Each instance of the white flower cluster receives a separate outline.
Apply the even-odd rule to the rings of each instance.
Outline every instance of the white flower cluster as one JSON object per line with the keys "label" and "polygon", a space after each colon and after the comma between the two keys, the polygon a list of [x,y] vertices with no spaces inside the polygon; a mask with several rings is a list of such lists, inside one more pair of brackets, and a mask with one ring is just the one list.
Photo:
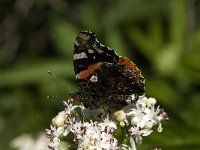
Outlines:
{"label": "white flower cluster", "polygon": [[[158,124],[158,132],[162,131],[161,120],[167,120],[168,118],[167,114],[161,109],[159,107],[155,108],[156,100],[153,98],[148,98],[142,95],[137,102],[133,104],[131,103],[127,106],[121,110],[114,112],[112,117],[109,116],[109,114],[103,119],[100,122],[95,120],[90,119],[89,121],[85,121],[84,110],[86,109],[80,105],[74,105],[72,99],[64,102],[65,110],[61,112],[52,120],[52,124],[50,128],[46,130],[47,137],[50,139],[49,149],[54,150],[63,150],[72,149],[85,150],[83,149],[92,150],[110,149],[113,150],[117,149],[130,150],[136,150],[135,144],[142,144],[142,136],[147,136],[153,132],[152,127]],[[118,130],[122,130],[122,128],[126,128],[126,130],[123,130],[125,136],[121,137],[117,136]],[[130,141],[127,143],[123,143],[123,141]],[[135,98],[133,96],[132,100]]]}
{"label": "white flower cluster", "polygon": [[[141,96],[137,102],[131,107],[131,103],[128,107],[128,108],[121,112],[121,116],[124,116],[124,121],[128,122],[130,124],[129,127],[129,132],[132,137],[133,138],[134,138],[135,143],[140,144],[142,143],[142,137],[150,135],[153,131],[152,129],[154,125],[155,126],[158,125],[158,129],[157,130],[158,132],[162,132],[162,128],[161,121],[163,120],[167,120],[169,119],[166,112],[164,112],[164,110],[159,108],[159,105],[156,109],[155,107],[156,101],[154,98],[148,98],[144,96]],[[121,117],[121,119],[120,122],[122,119]]]}
{"label": "white flower cluster", "polygon": [[75,124],[72,129],[73,134],[74,132],[75,138],[75,139],[78,143],[78,148],[79,150],[86,149],[108,149],[117,149],[118,142],[116,138],[113,137],[113,132],[115,131],[116,127],[109,126],[108,124],[102,123],[93,122],[87,123],[89,122],[84,123],[80,123],[82,122]]}

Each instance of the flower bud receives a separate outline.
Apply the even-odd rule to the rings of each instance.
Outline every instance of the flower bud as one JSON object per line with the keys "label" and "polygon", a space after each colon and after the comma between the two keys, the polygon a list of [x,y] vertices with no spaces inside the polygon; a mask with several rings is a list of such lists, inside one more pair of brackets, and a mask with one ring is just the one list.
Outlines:
{"label": "flower bud", "polygon": [[64,124],[66,116],[65,115],[60,113],[61,114],[59,114],[55,117],[52,119],[52,124],[57,126],[58,127],[62,127]]}
{"label": "flower bud", "polygon": [[116,120],[120,122],[125,120],[126,118],[126,114],[123,110],[119,110],[119,111],[114,112],[113,116],[117,119]]}

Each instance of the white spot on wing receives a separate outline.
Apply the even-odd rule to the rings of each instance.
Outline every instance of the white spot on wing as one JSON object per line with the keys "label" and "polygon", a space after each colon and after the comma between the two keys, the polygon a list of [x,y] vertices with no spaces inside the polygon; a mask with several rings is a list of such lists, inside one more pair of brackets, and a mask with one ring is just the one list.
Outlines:
{"label": "white spot on wing", "polygon": [[101,51],[103,50],[97,48],[96,51],[97,49],[98,53],[103,53],[105,51]]}
{"label": "white spot on wing", "polygon": [[101,43],[96,39],[94,40],[98,43]]}
{"label": "white spot on wing", "polygon": [[80,78],[80,74],[79,73],[75,75],[75,78],[78,79]]}
{"label": "white spot on wing", "polygon": [[100,43],[101,48],[102,47],[104,47],[106,46]]}
{"label": "white spot on wing", "polygon": [[89,48],[88,53],[94,53],[94,50],[90,49]]}
{"label": "white spot on wing", "polygon": [[87,58],[87,56],[85,52],[80,52],[82,53],[74,54],[74,60]]}
{"label": "white spot on wing", "polygon": [[96,75],[92,75],[90,79],[91,82],[97,82],[98,81],[98,77]]}
{"label": "white spot on wing", "polygon": [[76,40],[74,44],[77,46],[79,45],[77,41]]}
{"label": "white spot on wing", "polygon": [[103,53],[105,51],[103,51],[95,44],[92,45],[95,50],[99,53]]}
{"label": "white spot on wing", "polygon": [[117,56],[116,50],[115,52],[114,50],[108,47],[107,48],[108,50],[113,51],[114,51],[114,52]]}
{"label": "white spot on wing", "polygon": [[112,49],[108,47],[107,46],[108,50],[114,50]]}

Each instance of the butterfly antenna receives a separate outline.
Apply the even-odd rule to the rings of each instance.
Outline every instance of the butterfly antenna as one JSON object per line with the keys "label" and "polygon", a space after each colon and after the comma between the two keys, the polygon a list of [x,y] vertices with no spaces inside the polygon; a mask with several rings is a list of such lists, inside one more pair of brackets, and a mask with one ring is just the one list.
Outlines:
{"label": "butterfly antenna", "polygon": [[53,98],[58,98],[58,96],[52,96],[48,95],[47,98],[48,99],[53,99],[51,98],[55,99]]}
{"label": "butterfly antenna", "polygon": [[[64,92],[60,95],[64,95],[62,94],[67,92],[65,91],[69,91],[66,93],[70,94],[68,93],[74,93],[75,91],[73,87],[71,87],[73,86],[68,83],[66,83],[66,80],[64,80],[58,77],[53,73],[50,71],[48,71],[48,73],[52,78],[53,80],[54,78],[55,82],[56,80],[59,86],[62,90],[59,90]],[[53,98],[58,98],[55,96],[48,96],[46,97]],[[66,90],[63,90],[64,89]]]}
{"label": "butterfly antenna", "polygon": [[50,71],[48,71],[48,74],[52,76],[53,78],[57,79],[56,75],[54,74]]}

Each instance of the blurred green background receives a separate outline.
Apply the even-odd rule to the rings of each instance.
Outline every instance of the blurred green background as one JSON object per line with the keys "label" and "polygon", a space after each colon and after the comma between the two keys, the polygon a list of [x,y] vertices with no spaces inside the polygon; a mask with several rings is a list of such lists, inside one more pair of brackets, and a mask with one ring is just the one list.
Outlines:
{"label": "blurred green background", "polygon": [[[157,99],[159,105],[165,108],[169,115],[171,121],[163,122],[164,130],[162,133],[154,133],[150,136],[145,138],[140,149],[150,149],[155,147],[161,147],[162,149],[177,150],[200,149],[200,71],[200,1],[196,0],[87,0],[83,1],[79,0],[1,0],[0,3],[0,148],[5,150],[10,149],[10,141],[22,134],[27,133],[32,135],[36,135],[48,128],[52,117],[63,109],[62,101],[68,97],[68,94],[77,90],[73,69],[73,44],[78,33],[82,30],[90,30],[96,33],[99,40],[104,44],[116,50],[118,54],[123,55],[134,61],[141,70],[143,75],[146,79],[146,92],[148,97],[153,97]],[[54,75],[47,74],[49,70]]]}

